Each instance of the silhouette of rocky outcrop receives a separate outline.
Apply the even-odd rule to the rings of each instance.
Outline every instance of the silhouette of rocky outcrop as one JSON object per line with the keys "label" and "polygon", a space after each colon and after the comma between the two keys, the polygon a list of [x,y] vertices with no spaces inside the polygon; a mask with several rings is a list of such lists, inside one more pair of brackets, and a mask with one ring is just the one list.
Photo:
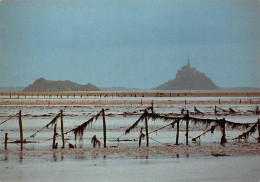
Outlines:
{"label": "silhouette of rocky outcrop", "polygon": [[31,84],[22,91],[27,92],[49,92],[68,91],[99,91],[101,90],[97,87],[89,83],[85,85],[77,84],[77,83],[66,80],[67,81],[50,81],[43,78],[40,78],[36,80],[35,81],[33,84]]}
{"label": "silhouette of rocky outcrop", "polygon": [[170,80],[167,82],[155,88],[155,90],[215,90],[220,88],[214,84],[211,79],[206,76],[205,75],[205,74],[198,71],[194,68],[190,67],[190,64],[188,59],[188,64],[182,67],[183,68],[177,72],[175,80]]}

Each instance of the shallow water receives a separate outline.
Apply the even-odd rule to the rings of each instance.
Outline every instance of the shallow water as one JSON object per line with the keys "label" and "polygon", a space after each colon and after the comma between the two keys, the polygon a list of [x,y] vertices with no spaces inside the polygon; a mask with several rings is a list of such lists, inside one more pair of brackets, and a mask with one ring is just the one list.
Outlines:
{"label": "shallow water", "polygon": [[[64,115],[64,122],[65,132],[70,130],[78,126],[89,119],[96,114],[100,112],[102,108],[106,109],[107,142],[108,146],[137,146],[140,128],[145,126],[142,121],[135,130],[128,135],[122,135],[126,129],[132,125],[141,115],[146,107],[151,105],[130,104],[122,105],[98,105],[98,101],[119,101],[123,103],[130,100],[132,101],[142,99],[145,101],[154,102],[154,108],[156,113],[169,114],[172,116],[180,116],[182,108],[190,110],[191,117],[216,119],[225,117],[228,120],[236,122],[247,122],[251,123],[256,122],[259,117],[252,112],[259,105],[251,104],[240,104],[218,105],[219,108],[226,110],[230,108],[234,109],[238,113],[235,115],[229,114],[228,112],[219,110],[218,116],[214,114],[215,105],[206,104],[200,103],[196,108],[205,114],[201,115],[194,115],[194,105],[190,104],[156,104],[157,101],[172,100],[186,100],[208,101],[213,100],[217,101],[219,97],[143,97],[111,97],[103,98],[93,96],[86,98],[89,100],[97,101],[97,105],[71,105],[67,106],[29,105],[18,106],[16,105],[10,106],[0,105],[0,122],[16,114],[22,109],[23,115],[23,120],[24,138],[29,137],[48,123],[63,109]],[[103,123],[101,117],[87,129],[83,136],[83,142],[76,142],[78,147],[91,147],[91,139],[95,134],[102,143],[103,137],[103,130],[102,132]],[[155,145],[174,144],[175,140],[176,131],[169,126],[164,129],[150,135],[151,138],[150,143],[151,146]],[[45,142],[44,141],[53,137],[53,128],[48,128],[37,134],[35,138],[29,138],[30,141],[41,142],[34,144],[28,144],[24,145],[29,149],[37,149],[50,148],[52,144],[52,140]],[[8,132],[10,141],[19,140],[19,130],[18,117],[16,117],[0,126],[1,133]],[[214,143],[219,143],[221,135],[218,129],[213,136],[209,133],[201,137],[201,144]],[[67,101],[82,101],[86,99],[75,98],[61,99],[51,98],[47,99],[41,98],[26,98],[26,102],[31,100],[34,101],[39,100],[58,101],[62,102]],[[149,124],[149,131],[152,131],[170,123],[159,120],[154,121],[150,119]],[[210,127],[202,126],[197,126],[200,130],[193,130],[191,123],[190,139],[197,136]],[[185,143],[185,122],[181,123],[180,143]],[[237,130],[233,131],[227,131],[227,138],[231,139],[242,133],[242,130]],[[234,101],[243,100],[247,100],[250,98],[242,97],[223,97],[222,100]],[[65,135],[69,142],[75,144],[73,132]],[[5,98],[0,98],[0,101],[23,101],[23,99],[11,99],[7,97]],[[118,142],[114,141],[119,137],[123,140],[131,140],[136,139],[136,141]],[[19,145],[10,144],[8,149],[19,149]],[[254,141],[257,136],[253,135],[249,140]],[[259,97],[249,97],[253,100],[259,100]],[[0,137],[0,141],[4,141],[4,133]],[[60,132],[60,124],[58,119],[58,132]],[[61,147],[60,137],[56,138]],[[4,149],[4,145],[0,145],[0,149]]]}
{"label": "shallow water", "polygon": [[[151,156],[131,158],[126,156],[122,158],[101,156],[77,156],[49,155],[41,156],[5,155],[2,153],[0,160],[0,181],[88,181],[147,181],[151,182],[156,181],[215,181],[240,182],[260,180],[260,156],[240,156],[218,157],[199,155],[171,155],[167,157],[157,156]],[[97,105],[61,105],[53,106],[24,105],[20,106],[14,105],[10,106],[0,105],[0,123],[21,110],[23,111],[23,118],[24,138],[28,137],[43,127],[48,123],[63,109],[64,113],[64,122],[65,132],[83,123],[99,112],[102,108],[106,109],[107,137],[107,146],[138,146],[138,141],[119,142],[115,141],[120,135],[122,139],[137,139],[141,128],[145,123],[140,123],[136,129],[128,135],[122,135],[126,129],[132,125],[141,115],[144,109],[150,105],[133,104],[119,105],[98,105],[98,101],[112,101],[116,100],[121,102],[130,101],[141,101],[154,102],[155,112],[179,116],[182,108],[193,111],[194,105],[190,104],[177,104],[179,105],[167,104],[162,105],[155,103],[161,101],[174,101],[178,100],[182,101],[186,100],[195,101],[211,101],[218,102],[219,97],[209,97],[205,98],[195,97],[183,97],[173,98],[159,97],[161,98],[150,97],[140,98],[120,97],[109,98],[89,97],[86,99],[96,101]],[[240,104],[239,101],[247,101],[249,98],[224,97],[220,99],[227,101],[237,102],[237,104],[217,105],[223,109],[228,110],[230,107],[240,114],[235,115],[231,115],[225,112],[220,112],[218,116],[214,114],[214,105],[200,103],[197,107],[205,115],[195,115],[192,111],[190,116],[202,118],[221,118],[225,117],[228,120],[236,122],[256,122],[259,116],[252,113],[256,106],[260,107],[260,104]],[[150,146],[170,144],[175,144],[176,130],[169,126],[162,130],[150,134]],[[24,144],[24,150],[38,150],[50,149],[52,144],[52,140],[44,142],[47,139],[52,138],[53,134],[53,128],[48,128],[37,134],[35,138],[30,138],[31,141],[41,142],[42,143],[28,144]],[[103,142],[102,121],[100,117],[84,134],[82,142],[76,142],[77,147],[91,147],[91,139],[95,134],[101,142]],[[4,149],[3,141],[5,132],[9,133],[10,140],[15,140],[19,139],[19,131],[18,118],[16,117],[0,126],[1,133],[0,138],[1,143],[0,150]],[[222,133],[217,129],[214,134],[208,133],[200,138],[200,145],[218,144]],[[189,139],[190,145],[199,145],[199,142],[192,143],[191,138],[199,135],[208,128],[205,126],[200,126],[196,125],[194,130],[191,124]],[[159,120],[155,121],[149,120],[149,132],[170,123]],[[231,139],[243,132],[243,130],[229,130],[228,127],[226,133],[227,139]],[[179,143],[185,143],[185,121],[181,125]],[[15,144],[9,144],[7,148],[11,151],[19,151],[20,146]],[[73,133],[69,133],[65,138],[73,144],[75,143]],[[22,99],[11,99],[7,98],[0,98],[0,102],[13,101],[22,101]],[[255,134],[247,141],[252,142],[256,141],[257,134]],[[36,99],[45,101],[46,99],[42,98],[27,98],[25,102]],[[62,99],[62,101],[71,101],[75,100],[80,101],[80,97],[75,99]],[[56,137],[60,147],[62,145],[60,137]],[[60,100],[52,98],[46,100],[56,102]],[[259,102],[259,97],[250,98],[250,99]],[[58,132],[60,132],[59,119],[58,121]],[[143,140],[141,145],[145,145],[145,140]],[[227,142],[234,142],[232,139]]]}
{"label": "shallow water", "polygon": [[128,159],[112,159],[100,158],[78,159],[78,160],[67,158],[55,162],[53,159],[29,158],[25,157],[22,161],[2,162],[0,164],[0,180],[4,182],[11,181],[84,181],[101,182],[104,181],[130,181],[143,182],[172,181],[199,182],[210,181],[215,182],[219,181],[234,182],[254,182],[260,180],[260,164],[259,166],[260,156],[246,156],[224,157],[200,156],[190,156],[180,155],[179,158],[160,158]]}

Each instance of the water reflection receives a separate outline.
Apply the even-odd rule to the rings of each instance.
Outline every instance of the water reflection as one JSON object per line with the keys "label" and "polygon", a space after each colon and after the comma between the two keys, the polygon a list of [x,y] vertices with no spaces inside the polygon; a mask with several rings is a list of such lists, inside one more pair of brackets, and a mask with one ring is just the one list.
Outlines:
{"label": "water reflection", "polygon": [[53,161],[56,162],[57,162],[57,159],[56,152],[53,152]]}
{"label": "water reflection", "polygon": [[20,158],[19,162],[22,163],[23,162],[23,158],[24,154],[22,149],[20,152]]}
{"label": "water reflection", "polygon": [[94,152],[91,153],[91,158],[93,159],[97,159],[98,155],[98,153]]}
{"label": "water reflection", "polygon": [[77,154],[79,155],[75,155],[75,159],[78,160],[85,160],[87,158],[86,155],[82,154]]}
{"label": "water reflection", "polygon": [[65,153],[61,152],[61,161],[65,160],[64,159],[64,154]]}
{"label": "water reflection", "polygon": [[50,161],[55,162],[64,161],[64,152],[57,153],[56,151],[53,151],[52,156],[52,160]]}
{"label": "water reflection", "polygon": [[5,152],[5,156],[4,161],[8,161],[8,152]]}
{"label": "water reflection", "polygon": [[140,163],[141,164],[145,164],[146,165],[151,164],[151,160],[147,159],[145,160],[140,160],[139,164]]}
{"label": "water reflection", "polygon": [[103,165],[105,168],[106,164],[106,160],[107,162],[106,157],[107,159],[106,155],[103,155]]}

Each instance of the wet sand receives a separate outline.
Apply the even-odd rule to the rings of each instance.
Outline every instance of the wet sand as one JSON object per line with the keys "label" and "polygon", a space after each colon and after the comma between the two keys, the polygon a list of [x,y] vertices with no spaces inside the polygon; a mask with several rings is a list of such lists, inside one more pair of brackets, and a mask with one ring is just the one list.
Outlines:
{"label": "wet sand", "polygon": [[233,182],[258,181],[260,178],[259,170],[260,154],[260,143],[229,143],[224,146],[217,144],[202,146],[187,146],[183,145],[173,146],[131,147],[84,148],[78,149],[48,149],[38,150],[8,151],[0,150],[0,180],[5,181],[34,181],[58,181],[62,182],[67,181],[85,181],[100,182],[129,181],[143,182],[148,181],[153,182],[160,181],[180,181],[191,182],[195,181],[200,182],[206,181],[213,182],[219,182],[226,181]]}
{"label": "wet sand", "polygon": [[139,90],[135,91],[90,91],[84,92],[86,91],[78,92],[80,91],[72,92],[74,91],[66,92],[12,92],[0,93],[0,95],[4,96],[8,96],[16,98],[17,96],[20,97],[26,98],[33,97],[38,97],[43,96],[46,98],[57,98],[62,98],[60,97],[67,98],[79,97],[83,98],[91,96],[110,97],[259,97],[260,95],[260,90],[250,91],[236,91],[214,90],[186,90],[160,91],[152,90],[144,91]]}
{"label": "wet sand", "polygon": [[256,155],[260,155],[260,143],[252,143],[237,142],[233,143],[228,143],[223,146],[219,144],[205,145],[193,145],[187,146],[182,144],[178,145],[166,146],[137,147],[118,147],[96,148],[79,148],[71,149],[67,148],[63,149],[50,149],[32,150],[28,150],[24,149],[23,151],[15,150],[0,150],[0,156],[2,156],[2,162],[4,156],[8,156],[12,158],[21,156],[24,157],[48,158],[54,155],[73,158],[76,157],[88,158],[99,157],[103,157],[116,159],[129,158],[150,158],[163,157],[167,158],[171,157],[175,157],[179,155],[198,156],[217,156],[215,157],[224,156],[233,156]]}
{"label": "wet sand", "polygon": [[[222,92],[195,92],[180,93],[193,97],[186,101],[186,97],[166,97],[158,97],[158,92],[141,92],[137,93],[133,92],[91,92],[90,95],[97,94],[95,95],[101,94],[101,96],[95,96],[87,99],[73,98],[73,94],[75,97],[80,94],[84,95],[88,93],[69,93],[64,92],[62,93],[20,93],[20,99],[1,98],[0,106],[4,108],[6,107],[12,110],[16,110],[16,107],[24,108],[35,108],[41,110],[40,106],[45,107],[46,111],[53,106],[54,108],[65,107],[69,108],[90,106],[96,108],[112,106],[112,107],[108,116],[112,117],[116,117],[120,115],[131,117],[137,114],[139,116],[141,112],[134,113],[147,106],[151,106],[151,102],[153,102],[157,111],[160,113],[164,108],[164,107],[170,109],[174,107],[186,106],[193,107],[193,105],[200,105],[205,109],[219,102],[219,99],[222,99],[220,107],[227,105],[225,103],[231,103],[237,106],[243,106],[243,109],[260,104],[260,97],[254,97],[260,95],[260,92],[230,92],[226,93]],[[75,153],[96,153],[102,155],[122,154],[129,155],[133,153],[139,155],[145,155],[149,152],[149,155],[153,155],[188,154],[194,154],[211,155],[212,153],[230,155],[251,155],[260,154],[259,143],[237,143],[232,142],[227,144],[224,147],[219,145],[219,143],[212,143],[211,145],[201,146],[192,145],[187,147],[183,145],[175,146],[153,146],[148,148],[146,147],[112,147],[95,149],[91,148],[75,149],[42,150],[31,151],[23,150],[24,154],[48,152],[63,153],[67,155],[72,155]],[[42,98],[38,99],[36,94],[44,95],[52,94],[50,97],[57,95],[62,94],[63,98],[54,99],[56,98]],[[254,117],[258,117],[253,113],[244,111],[240,113],[236,113],[237,116],[245,116],[249,118]],[[204,111],[206,117],[208,116],[213,117],[217,116],[220,117],[225,115],[228,113],[223,113],[215,116],[212,109],[209,114]],[[226,98],[222,97],[198,97],[201,96],[216,96],[220,94],[233,97]],[[22,99],[21,97],[26,94],[34,94],[33,98]],[[128,95],[132,96],[135,94],[140,95],[153,96],[148,98],[142,97],[129,97]],[[118,108],[126,108],[126,112],[120,113],[116,112]],[[113,130],[122,130],[122,126],[111,126]],[[198,130],[203,130],[203,128],[192,127],[189,131]],[[164,94],[181,94],[179,93],[175,93],[165,92]],[[111,94],[119,94],[119,96],[112,97]],[[71,110],[73,115],[77,116],[74,110]],[[153,126],[149,126],[150,130],[154,130]],[[20,152],[18,151],[8,151],[11,153]],[[253,97],[245,97],[245,95],[255,96]],[[241,99],[236,97],[241,95]],[[6,153],[6,151],[0,151],[2,153]],[[130,110],[135,110],[134,112],[130,112]],[[186,105],[183,103],[185,99]],[[99,128],[100,132],[103,128]],[[108,123],[108,129],[110,126]]]}
{"label": "wet sand", "polygon": [[[20,106],[27,105],[64,106],[65,105],[69,106],[76,105],[97,105],[101,106],[114,105],[147,105],[151,104],[151,101],[154,100],[155,104],[161,105],[174,104],[221,104],[260,104],[260,92],[258,91],[245,92],[225,91],[167,91],[140,91],[118,92],[104,92],[100,91],[98,92],[29,92],[7,93],[1,93],[0,96],[5,99],[0,102],[0,106],[13,105],[13,106],[18,105]],[[215,99],[197,100],[192,98],[201,98],[205,97],[207,98],[211,97]],[[232,100],[226,100],[227,97],[233,97],[238,99]],[[121,102],[120,98],[129,98]],[[165,98],[169,98],[168,100],[163,99]],[[150,98],[148,100],[145,98]],[[95,98],[93,101],[93,97]]]}
{"label": "wet sand", "polygon": [[[0,181],[88,181],[98,182],[103,181],[147,181],[151,182],[158,181],[210,181],[214,182],[219,181],[259,181],[260,144],[252,137],[248,143],[241,139],[241,142],[230,140],[223,147],[219,143],[219,131],[215,132],[212,141],[207,139],[211,136],[205,136],[201,141],[202,145],[190,141],[189,146],[184,145],[184,132],[180,133],[182,137],[181,145],[164,145],[152,143],[147,148],[144,139],[140,148],[137,143],[117,146],[116,142],[108,144],[108,148],[94,148],[85,146],[73,149],[65,148],[51,149],[51,141],[40,148],[27,144],[21,152],[19,145],[11,144],[9,150],[0,149]],[[157,112],[173,115],[180,114],[181,107],[192,110],[195,103],[204,113],[204,117],[216,118],[226,116],[233,120],[238,120],[242,122],[255,121],[259,117],[252,112],[260,103],[259,93],[247,97],[247,93],[243,93],[238,98],[236,94],[229,98],[209,95],[199,98],[186,94],[187,97],[151,97],[147,98],[142,96],[136,97],[119,97],[102,95],[93,97],[76,95],[72,96],[62,92],[63,98],[55,98],[55,94],[48,98],[35,96],[21,95],[11,99],[7,97],[2,98],[0,105],[3,109],[1,115],[5,119],[21,110],[24,110],[24,124],[25,136],[29,135],[46,124],[58,113],[61,108],[65,110],[66,129],[68,130],[87,119],[102,108],[110,108],[107,112],[107,128],[110,133],[110,139],[117,137],[136,120],[145,108],[151,106],[151,102],[153,102]],[[170,128],[165,128],[156,139],[165,143],[176,137]],[[234,116],[227,112],[221,112],[215,115],[213,109],[215,104],[219,104],[219,98],[221,102],[220,107],[227,109],[231,106],[239,112]],[[10,121],[5,126],[11,137],[18,137],[17,121]],[[98,134],[102,138],[102,129],[101,122],[98,122],[89,134]],[[194,126],[189,129],[192,136],[197,136],[196,130],[204,131],[204,127]],[[35,138],[41,141],[49,137],[52,131],[43,131],[41,137]],[[162,124],[150,122],[149,130],[154,130]],[[227,128],[229,138],[233,137],[233,131]],[[134,137],[138,136],[139,129],[133,132]],[[254,137],[259,137],[257,132]],[[84,141],[89,142],[90,138]],[[183,131],[185,126],[181,126]]]}
{"label": "wet sand", "polygon": [[221,105],[227,104],[225,105],[234,104],[260,104],[260,97],[246,98],[239,99],[239,98],[231,100],[226,100],[222,98],[217,97],[211,100],[210,99],[206,100],[195,100],[191,99],[196,97],[189,97],[181,99],[170,97],[172,99],[166,100],[153,100],[153,97],[150,97],[150,99],[147,99],[142,97],[136,98],[125,100],[123,102],[120,100],[115,99],[111,97],[111,99],[107,98],[100,98],[98,96],[96,100],[95,100],[87,98],[83,99],[69,99],[65,98],[59,99],[54,99],[50,98],[44,99],[35,99],[37,98],[29,99],[30,98],[25,99],[19,98],[21,99],[9,99],[3,100],[0,102],[0,106],[27,106],[25,105],[31,106],[29,105],[36,106],[34,105],[43,106],[74,106],[95,105],[100,106],[119,105],[123,107],[125,105],[151,105],[151,102],[154,102],[154,104],[159,105],[176,105],[180,104],[201,105],[205,104],[208,105],[216,105],[223,104]]}

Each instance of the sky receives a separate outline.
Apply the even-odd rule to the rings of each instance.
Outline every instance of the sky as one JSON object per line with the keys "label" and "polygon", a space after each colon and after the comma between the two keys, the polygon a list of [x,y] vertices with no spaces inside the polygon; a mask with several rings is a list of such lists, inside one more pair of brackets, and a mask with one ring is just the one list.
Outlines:
{"label": "sky", "polygon": [[108,87],[115,86],[145,89],[150,89],[175,78],[176,72],[190,60],[191,66],[204,73],[217,85],[223,87],[238,87],[242,86],[255,87],[260,87],[260,0],[254,0],[129,0],[4,0],[0,0],[0,86],[18,86],[25,87],[42,77],[48,80],[69,80],[82,84],[91,83],[100,87]]}

